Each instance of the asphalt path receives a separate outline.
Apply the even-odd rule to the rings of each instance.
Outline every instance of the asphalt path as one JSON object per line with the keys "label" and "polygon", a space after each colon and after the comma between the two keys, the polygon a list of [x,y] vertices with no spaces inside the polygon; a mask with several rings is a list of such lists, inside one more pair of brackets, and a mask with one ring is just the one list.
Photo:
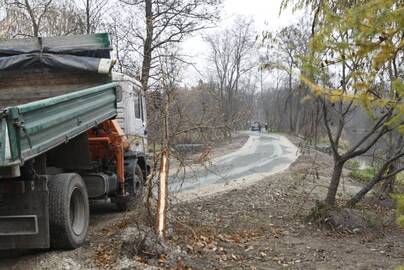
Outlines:
{"label": "asphalt path", "polygon": [[179,192],[195,190],[209,186],[223,183],[226,184],[238,181],[255,181],[281,171],[289,167],[289,165],[295,161],[298,155],[298,149],[284,136],[277,134],[248,131],[249,138],[245,144],[239,149],[226,155],[210,160],[207,164],[190,166],[171,174],[169,181],[169,185],[170,191]]}

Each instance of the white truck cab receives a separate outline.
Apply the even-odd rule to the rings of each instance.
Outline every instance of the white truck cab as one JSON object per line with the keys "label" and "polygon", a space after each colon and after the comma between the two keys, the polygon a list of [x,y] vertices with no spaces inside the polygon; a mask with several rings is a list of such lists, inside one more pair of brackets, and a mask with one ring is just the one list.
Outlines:
{"label": "white truck cab", "polygon": [[120,125],[130,142],[132,151],[142,152],[146,153],[147,147],[147,116],[145,96],[140,82],[132,77],[119,73],[113,73],[112,76],[113,81],[119,83],[121,89],[122,95],[121,101],[118,104],[118,114],[117,119]]}

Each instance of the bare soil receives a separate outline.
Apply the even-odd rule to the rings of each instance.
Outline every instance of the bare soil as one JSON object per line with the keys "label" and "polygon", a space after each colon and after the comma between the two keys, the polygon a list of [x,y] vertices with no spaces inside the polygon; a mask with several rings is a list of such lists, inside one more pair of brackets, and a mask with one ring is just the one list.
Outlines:
{"label": "bare soil", "polygon": [[[305,176],[307,181],[314,182],[301,172],[310,170],[312,162],[305,162],[305,154],[296,161],[289,171],[272,176],[248,188],[233,190],[227,193],[195,202],[176,205],[173,209],[173,215],[182,222],[175,225],[173,241],[187,250],[192,259],[188,264],[195,269],[391,269],[404,264],[404,231],[400,229],[392,222],[393,210],[363,203],[359,212],[370,213],[375,220],[365,219],[369,223],[365,226],[343,231],[329,231],[304,221],[310,210],[316,204],[317,196],[310,195],[307,189],[302,189],[297,177]],[[305,184],[314,188],[316,183]],[[306,170],[302,168],[302,163],[306,163]]]}

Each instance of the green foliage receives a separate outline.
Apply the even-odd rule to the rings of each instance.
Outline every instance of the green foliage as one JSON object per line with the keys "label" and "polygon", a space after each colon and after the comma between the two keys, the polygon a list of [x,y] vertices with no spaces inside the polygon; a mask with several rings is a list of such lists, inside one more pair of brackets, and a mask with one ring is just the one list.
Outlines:
{"label": "green foliage", "polygon": [[[353,2],[349,1],[319,1],[299,0],[296,5],[310,7],[317,13],[318,27],[311,38],[309,46],[310,52],[303,58],[305,70],[302,74],[310,74],[310,77],[302,76],[303,81],[312,89],[314,95],[325,97],[331,102],[354,102],[366,109],[372,118],[377,119],[381,110],[389,109],[393,112],[386,124],[389,128],[396,129],[404,134],[404,91],[403,70],[396,66],[399,65],[404,53],[404,5],[402,0],[374,0]],[[321,3],[321,6],[314,7],[316,2]],[[345,72],[345,76],[340,75],[343,68]],[[284,1],[285,6],[291,1]]]}
{"label": "green foliage", "polygon": [[402,173],[398,173],[396,177],[396,184],[400,185],[404,187],[404,172],[400,172]]}
{"label": "green foliage", "polygon": [[[356,1],[345,0],[335,1],[309,0],[283,0],[282,10],[294,3],[296,8],[310,8],[314,17],[308,52],[302,57],[304,70],[301,71],[301,77],[303,82],[310,87],[313,96],[318,98],[330,107],[331,112],[336,112],[342,120],[346,116],[344,112],[345,108],[362,107],[374,121],[381,124],[376,126],[378,130],[392,132],[397,131],[404,135],[404,71],[402,67],[404,63],[404,0],[378,0]],[[364,170],[356,169],[351,173],[353,177],[365,182],[370,180],[375,174],[375,168],[369,168]],[[330,133],[335,129],[331,123]]]}
{"label": "green foliage", "polygon": [[353,160],[348,160],[345,164],[345,166],[346,168],[351,170],[353,171],[357,171],[359,169],[360,165],[358,160],[357,160],[351,159]]}
{"label": "green foliage", "polygon": [[397,221],[398,225],[404,228],[404,195],[400,194],[402,195],[395,195],[394,198],[396,200],[397,206],[396,212],[397,214]]}
{"label": "green foliage", "polygon": [[374,177],[377,170],[375,167],[368,167],[363,169],[359,169],[359,167],[357,168],[352,170],[349,174],[350,177],[360,182],[361,182],[365,183],[370,181]]}

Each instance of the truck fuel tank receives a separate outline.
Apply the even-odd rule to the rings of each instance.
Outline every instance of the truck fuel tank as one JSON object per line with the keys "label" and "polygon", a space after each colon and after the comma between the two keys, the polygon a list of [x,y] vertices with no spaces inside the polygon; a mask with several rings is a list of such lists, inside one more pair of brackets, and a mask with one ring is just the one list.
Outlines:
{"label": "truck fuel tank", "polygon": [[88,196],[90,199],[94,199],[101,198],[117,191],[119,187],[118,180],[116,174],[110,175],[103,173],[91,173],[93,174],[81,175],[86,185]]}

